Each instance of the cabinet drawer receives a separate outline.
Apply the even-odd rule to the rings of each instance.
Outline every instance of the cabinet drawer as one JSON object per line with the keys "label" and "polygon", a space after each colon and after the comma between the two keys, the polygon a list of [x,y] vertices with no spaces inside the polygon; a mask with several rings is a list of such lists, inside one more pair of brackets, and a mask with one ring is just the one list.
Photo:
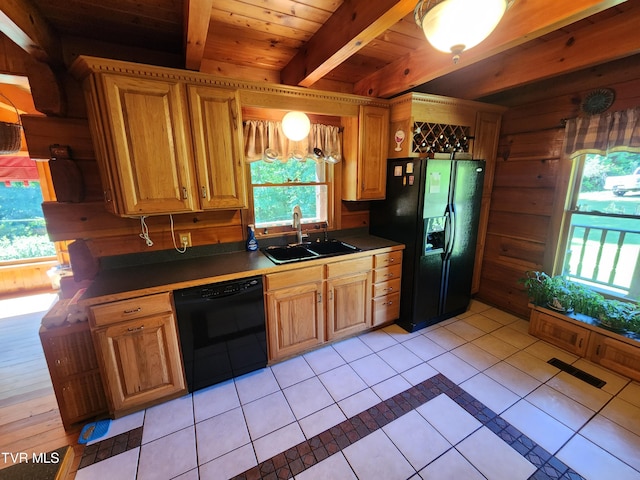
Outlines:
{"label": "cabinet drawer", "polygon": [[91,316],[90,317],[92,326],[99,326],[112,324],[117,322],[139,318],[160,313],[173,311],[170,293],[164,293],[126,300],[90,307]]}
{"label": "cabinet drawer", "polygon": [[530,334],[577,355],[581,356],[585,356],[589,339],[590,331],[586,328],[581,327],[546,314],[534,311],[530,319],[529,332]]}
{"label": "cabinet drawer", "polygon": [[351,260],[346,260],[334,263],[327,264],[327,278],[336,277],[344,275],[351,274],[358,272],[365,272],[371,270],[372,266],[372,262],[371,257],[364,257]]}
{"label": "cabinet drawer", "polygon": [[301,284],[317,282],[323,280],[323,265],[304,268],[266,275],[265,280],[265,288],[267,291]]}
{"label": "cabinet drawer", "polygon": [[387,253],[374,255],[374,268],[378,268],[390,266],[395,265],[402,265],[402,251],[395,251]]}
{"label": "cabinet drawer", "polygon": [[392,280],[376,284],[373,285],[373,297],[378,297],[389,294],[399,292],[400,290],[401,282],[400,277]]}
{"label": "cabinet drawer", "polygon": [[389,267],[375,269],[373,277],[373,283],[378,283],[388,281],[397,278],[401,277],[402,266],[400,264]]}
{"label": "cabinet drawer", "polygon": [[373,327],[399,318],[400,304],[400,292],[391,294],[373,299]]}

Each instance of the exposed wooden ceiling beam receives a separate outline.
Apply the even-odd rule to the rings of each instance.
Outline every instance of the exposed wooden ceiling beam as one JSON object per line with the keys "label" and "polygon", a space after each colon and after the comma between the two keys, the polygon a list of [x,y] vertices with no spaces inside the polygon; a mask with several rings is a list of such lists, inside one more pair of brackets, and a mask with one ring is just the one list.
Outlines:
{"label": "exposed wooden ceiling beam", "polygon": [[586,0],[576,1],[538,0],[534,2],[520,1],[516,0],[494,32],[480,45],[463,53],[459,64],[452,63],[451,55],[438,52],[425,41],[425,46],[401,58],[357,83],[353,93],[371,96],[387,98],[410,89],[434,79],[475,63],[541,36],[621,3],[626,0]]}
{"label": "exposed wooden ceiling beam", "polygon": [[60,39],[55,31],[30,0],[3,0],[0,10],[0,30],[16,44],[37,60],[53,65],[62,64],[62,51]]}
{"label": "exposed wooden ceiling beam", "polygon": [[209,28],[213,0],[185,0],[184,5],[184,20],[185,68],[193,70],[199,71],[203,60],[205,46]]}
{"label": "exposed wooden ceiling beam", "polygon": [[344,2],[331,17],[299,51],[294,57],[284,68],[281,73],[282,83],[290,85],[311,86],[332,70],[414,10],[417,0],[377,0],[373,2],[369,0],[355,0],[348,2]]}
{"label": "exposed wooden ceiling beam", "polygon": [[640,53],[640,36],[637,31],[640,24],[640,1],[634,7],[625,11],[624,15],[601,20],[595,23],[586,24],[584,28],[569,32],[510,56],[499,55],[486,61],[437,79],[424,85],[425,91],[445,95],[457,95],[469,99],[476,99],[522,85],[583,69]]}

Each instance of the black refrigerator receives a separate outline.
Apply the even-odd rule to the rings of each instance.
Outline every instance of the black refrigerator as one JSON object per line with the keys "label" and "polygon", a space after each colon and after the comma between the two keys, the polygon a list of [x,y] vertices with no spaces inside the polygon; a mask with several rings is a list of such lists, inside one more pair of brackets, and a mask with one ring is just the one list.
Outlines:
{"label": "black refrigerator", "polygon": [[429,159],[388,159],[387,174],[386,199],[381,201],[372,201],[370,208],[370,234],[406,244],[403,254],[400,317],[397,323],[409,332],[423,328],[466,311],[471,298],[471,290],[485,167],[485,160]]}

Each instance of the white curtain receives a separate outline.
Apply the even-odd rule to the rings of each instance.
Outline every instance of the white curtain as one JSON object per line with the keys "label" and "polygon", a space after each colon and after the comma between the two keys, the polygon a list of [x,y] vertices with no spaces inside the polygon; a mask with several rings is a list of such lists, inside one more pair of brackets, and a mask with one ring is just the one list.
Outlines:
{"label": "white curtain", "polygon": [[342,136],[340,127],[320,124],[312,124],[308,137],[300,141],[291,141],[284,135],[281,122],[257,120],[244,121],[245,160],[250,163],[261,160],[271,162],[276,160],[284,162],[291,160],[312,160],[318,162],[324,161],[334,163],[341,160],[342,152]]}

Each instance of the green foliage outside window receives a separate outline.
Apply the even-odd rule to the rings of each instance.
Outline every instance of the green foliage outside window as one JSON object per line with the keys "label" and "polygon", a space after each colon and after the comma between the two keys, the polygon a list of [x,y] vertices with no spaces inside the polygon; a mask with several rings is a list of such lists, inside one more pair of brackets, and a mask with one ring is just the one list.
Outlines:
{"label": "green foliage outside window", "polygon": [[325,170],[324,165],[318,165],[312,161],[301,162],[293,160],[285,163],[277,162],[270,163],[259,161],[251,164],[251,179],[253,186],[253,193],[255,222],[257,226],[266,226],[290,224],[292,219],[292,211],[295,206],[299,204],[303,218],[303,223],[326,221],[326,203],[328,188],[324,182]]}
{"label": "green foliage outside window", "polygon": [[12,182],[10,187],[0,183],[0,261],[16,260],[52,256],[56,254],[54,244],[50,242],[47,233],[41,205],[43,200],[39,182],[31,181],[28,186],[21,182]]}

